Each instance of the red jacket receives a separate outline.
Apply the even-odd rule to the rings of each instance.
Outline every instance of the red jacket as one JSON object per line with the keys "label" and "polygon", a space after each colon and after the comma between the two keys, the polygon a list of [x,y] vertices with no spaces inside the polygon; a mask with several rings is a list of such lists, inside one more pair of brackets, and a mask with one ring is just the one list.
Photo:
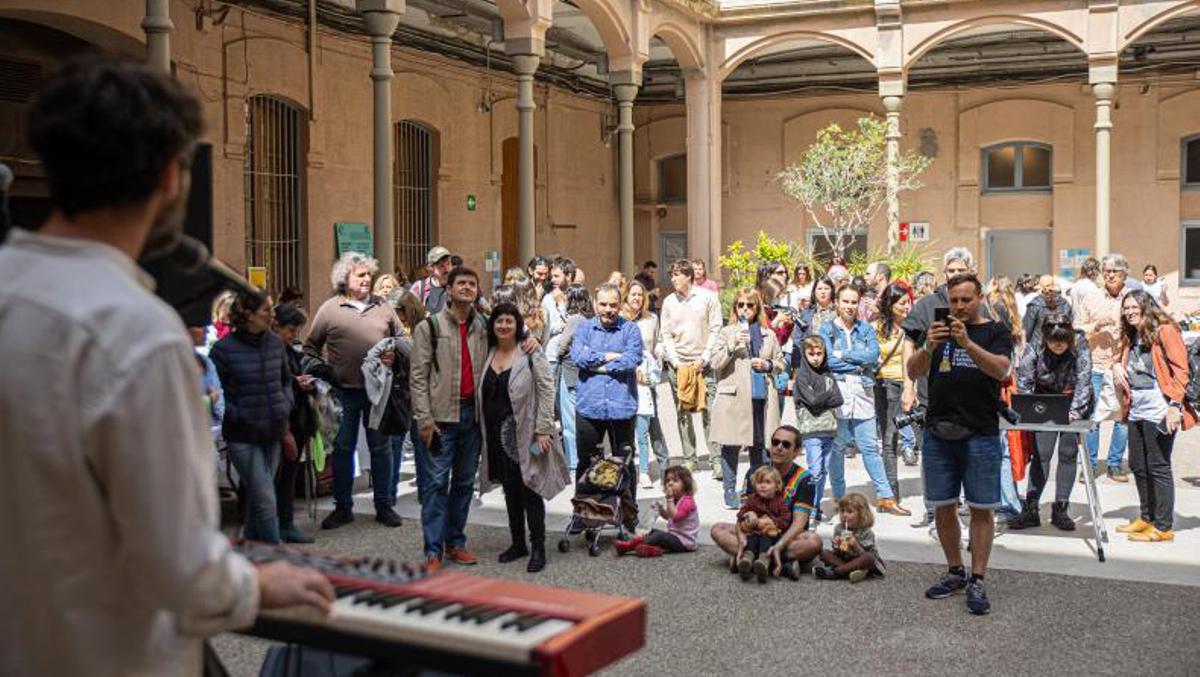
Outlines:
{"label": "red jacket", "polygon": [[791,524],[792,514],[787,502],[781,491],[773,499],[765,500],[754,493],[745,497],[738,513],[738,519],[741,520],[747,512],[754,512],[758,517],[769,516],[781,532],[786,531]]}
{"label": "red jacket", "polygon": [[[1172,325],[1163,325],[1158,328],[1157,340],[1151,347],[1151,354],[1159,388],[1169,402],[1183,402],[1183,430],[1191,429],[1197,422],[1197,415],[1185,401],[1184,396],[1189,378],[1189,371],[1187,349],[1180,330]],[[1122,420],[1127,422],[1132,398],[1128,389],[1123,389],[1121,393],[1122,411]],[[1127,339],[1122,343],[1120,362],[1120,368],[1127,371],[1131,348]]]}

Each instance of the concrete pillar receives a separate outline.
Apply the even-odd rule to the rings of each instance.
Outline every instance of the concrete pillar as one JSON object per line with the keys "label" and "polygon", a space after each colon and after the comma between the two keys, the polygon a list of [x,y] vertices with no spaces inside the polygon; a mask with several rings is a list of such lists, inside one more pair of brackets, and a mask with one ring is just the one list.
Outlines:
{"label": "concrete pillar", "polygon": [[404,0],[357,0],[357,9],[363,14],[366,31],[371,36],[373,61],[370,76],[373,82],[373,192],[374,252],[382,272],[395,273],[395,233],[393,211],[393,153],[390,85],[393,74],[390,61],[392,37],[404,8]]}
{"label": "concrete pillar", "polygon": [[1111,164],[1111,133],[1112,127],[1111,114],[1115,85],[1110,82],[1100,82],[1092,85],[1096,108],[1096,121],[1094,126],[1096,137],[1096,216],[1094,256],[1100,257],[1110,253]]}
{"label": "concrete pillar", "polygon": [[884,96],[883,101],[886,112],[886,179],[887,201],[887,235],[889,252],[899,244],[900,203],[898,192],[899,192],[900,124],[900,117],[903,100],[902,96]]}
{"label": "concrete pillar", "polygon": [[540,61],[539,55],[521,54],[512,57],[517,76],[518,144],[518,260],[524,262],[530,260],[536,253],[534,138],[533,116],[536,106],[533,93],[533,78]]}
{"label": "concrete pillar", "polygon": [[633,103],[639,89],[639,85],[626,82],[613,86],[618,108],[618,124],[617,128],[619,144],[618,150],[620,249],[619,269],[630,276],[637,271],[634,258],[634,192],[633,169]]}
{"label": "concrete pillar", "polygon": [[685,72],[685,101],[687,114],[688,220],[688,253],[691,258],[703,257],[707,260],[710,277],[720,277],[718,258],[722,254],[721,209],[722,168],[721,163],[721,93],[720,82],[700,71]]}
{"label": "concrete pillar", "polygon": [[147,50],[147,60],[150,65],[168,74],[171,70],[170,34],[173,30],[174,26],[169,14],[169,0],[146,0],[144,17],[141,26],[146,36]]}

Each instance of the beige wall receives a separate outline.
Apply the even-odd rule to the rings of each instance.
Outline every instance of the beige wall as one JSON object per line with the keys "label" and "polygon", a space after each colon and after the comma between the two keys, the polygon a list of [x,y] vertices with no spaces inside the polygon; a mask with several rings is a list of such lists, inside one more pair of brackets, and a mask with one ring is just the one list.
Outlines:
{"label": "beige wall", "polygon": [[[924,188],[902,195],[901,220],[929,221],[934,249],[964,245],[981,255],[987,229],[1051,229],[1053,265],[1061,248],[1091,248],[1094,234],[1094,98],[1082,82],[1048,85],[910,93],[904,101],[902,149],[919,149],[921,129],[933,129],[937,143],[936,159],[922,177]],[[1119,86],[1114,114],[1112,248],[1126,254],[1135,268],[1153,262],[1174,281],[1178,270],[1180,221],[1200,218],[1200,191],[1180,191],[1180,140],[1200,131],[1200,88],[1193,83],[1173,84],[1150,81],[1127,81]],[[832,122],[846,125],[862,114],[884,112],[877,96],[867,95],[812,95],[778,99],[724,100],[725,182],[723,217],[725,242],[751,239],[760,228],[777,237],[803,241],[809,218],[783,195],[774,177],[786,164],[798,158],[820,128]],[[1053,193],[983,194],[980,189],[980,148],[1017,139],[1053,145]],[[654,159],[683,147],[686,134],[679,105],[640,107],[636,167],[639,199],[653,195]],[[869,240],[873,249],[886,243],[883,214],[871,226]],[[642,212],[638,227],[652,230],[663,225],[648,212]],[[1191,305],[1198,305],[1200,290],[1184,289]]]}

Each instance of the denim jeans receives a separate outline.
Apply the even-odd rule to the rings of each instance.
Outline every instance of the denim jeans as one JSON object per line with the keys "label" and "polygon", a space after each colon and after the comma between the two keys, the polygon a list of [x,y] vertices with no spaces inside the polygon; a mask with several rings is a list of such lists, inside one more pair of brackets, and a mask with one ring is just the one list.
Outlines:
{"label": "denim jeans", "polygon": [[441,557],[446,546],[461,547],[466,543],[464,531],[470,507],[480,459],[481,437],[473,403],[462,403],[460,407],[459,423],[440,423],[440,451],[435,455],[421,443],[414,446],[425,557]]}
{"label": "denim jeans", "polygon": [[1022,510],[1022,505],[1015,481],[1013,476],[1010,451],[1007,435],[1002,432],[999,437],[1001,442],[1002,454],[1000,473],[1001,505],[996,508],[996,512],[1014,516],[1018,515]]}
{"label": "denim jeans", "polygon": [[227,444],[229,457],[237,471],[238,477],[245,493],[245,507],[243,537],[250,540],[276,544],[281,542],[277,509],[274,475],[280,460],[282,446],[278,442],[267,445],[232,442]]}
{"label": "denim jeans", "polygon": [[926,504],[933,507],[957,504],[961,493],[969,506],[980,509],[994,509],[1001,504],[1001,469],[1003,453],[1000,435],[989,436],[976,434],[959,441],[946,441],[926,430],[922,447],[922,469],[924,481]]}
{"label": "denim jeans", "polygon": [[[334,500],[337,508],[351,510],[353,505],[354,460],[357,446],[359,425],[366,425],[370,412],[371,404],[364,389],[345,388],[334,391],[342,407],[342,417],[335,438],[332,457],[334,478]],[[366,437],[371,457],[371,480],[376,506],[389,505],[388,484],[392,476],[392,453],[389,435],[366,427]]]}
{"label": "denim jeans", "polygon": [[844,450],[853,441],[861,453],[864,465],[875,488],[876,499],[887,499],[895,497],[888,481],[876,434],[876,422],[872,419],[843,419],[839,417],[837,433],[829,460],[829,473],[831,486],[835,498],[841,498],[845,493],[844,464]]}
{"label": "denim jeans", "polygon": [[650,456],[652,452],[659,465],[660,476],[669,464],[669,455],[657,417],[653,415],[638,415],[636,421],[636,435],[639,454],[639,472],[647,475],[649,471]]}
{"label": "denim jeans", "polygon": [[561,421],[563,446],[569,471],[573,474],[577,466],[578,461],[576,431],[576,388],[568,387],[560,369],[558,389],[558,398],[559,420]]}
{"label": "denim jeans", "polygon": [[899,429],[900,450],[911,450],[916,448],[916,436],[913,425],[908,425]]}
{"label": "denim jeans", "polygon": [[831,455],[834,440],[834,436],[811,436],[804,438],[802,445],[805,452],[807,468],[814,478],[815,482],[815,488],[813,506],[819,512],[828,470],[828,462]]}
{"label": "denim jeans", "polygon": [[391,478],[388,484],[388,504],[394,506],[396,502],[400,473],[406,448],[413,449],[414,440],[419,439],[419,434],[414,420],[408,433],[391,436],[392,461],[391,466]]}
{"label": "denim jeans", "polygon": [[[1113,423],[1113,431],[1109,447],[1106,463],[1108,468],[1119,468],[1126,450],[1128,435],[1128,429],[1125,423],[1117,421]],[[1085,446],[1088,458],[1092,466],[1096,465],[1098,457],[1100,442],[1099,426],[1085,434]],[[1103,373],[1092,371],[1092,383],[1095,400],[1099,401],[1101,391],[1104,383]]]}

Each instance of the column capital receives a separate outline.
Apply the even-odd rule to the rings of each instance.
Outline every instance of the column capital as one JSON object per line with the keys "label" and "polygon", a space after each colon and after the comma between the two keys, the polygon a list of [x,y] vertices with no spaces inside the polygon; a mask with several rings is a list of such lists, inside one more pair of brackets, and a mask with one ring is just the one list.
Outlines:
{"label": "column capital", "polygon": [[638,85],[629,83],[613,83],[612,88],[614,96],[620,104],[632,104],[635,99],[640,88]]}
{"label": "column capital", "polygon": [[1094,86],[1100,84],[1111,84],[1117,82],[1118,78],[1118,61],[1116,55],[1107,55],[1105,56],[1095,56],[1089,59],[1089,84]]}
{"label": "column capital", "polygon": [[640,69],[634,70],[630,70],[613,71],[608,74],[609,84],[615,89],[618,87],[628,85],[638,89],[642,83],[642,74]]}
{"label": "column capital", "polygon": [[537,70],[540,64],[540,57],[532,54],[513,54],[511,58],[515,72],[520,76],[532,76]]}
{"label": "column capital", "polygon": [[356,10],[364,15],[364,25],[369,35],[375,38],[385,37],[390,39],[398,24],[401,16],[405,10],[405,0],[356,0]]}
{"label": "column capital", "polygon": [[886,70],[880,70],[878,74],[879,90],[879,95],[884,98],[895,97],[903,97],[906,93],[906,74],[903,70],[895,69],[897,70],[890,69]]}
{"label": "column capital", "polygon": [[1116,89],[1114,82],[1098,82],[1092,84],[1093,94],[1097,100],[1097,104],[1110,102],[1114,98]]}
{"label": "column capital", "polygon": [[882,98],[882,102],[886,111],[890,115],[895,114],[899,114],[903,105],[903,95],[884,95]]}

